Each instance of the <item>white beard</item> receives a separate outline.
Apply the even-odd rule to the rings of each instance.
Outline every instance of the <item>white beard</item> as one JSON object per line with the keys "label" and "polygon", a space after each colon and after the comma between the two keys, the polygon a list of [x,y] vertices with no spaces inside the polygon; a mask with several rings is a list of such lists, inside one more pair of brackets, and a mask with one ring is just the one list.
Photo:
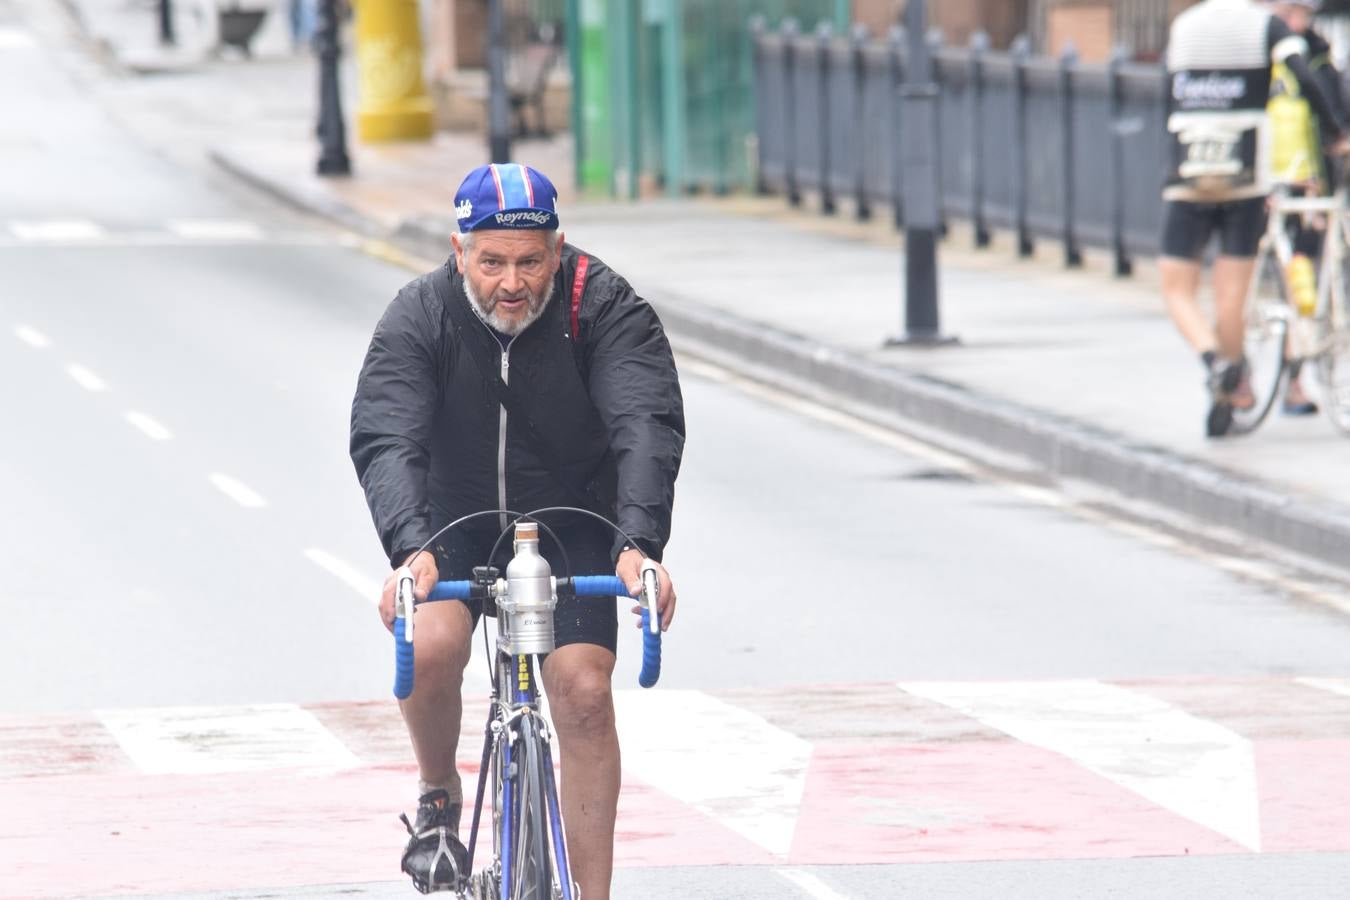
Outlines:
{"label": "white beard", "polygon": [[501,333],[514,337],[539,319],[554,294],[554,280],[550,279],[542,301],[535,305],[535,294],[529,294],[526,316],[519,320],[506,320],[495,311],[489,312],[485,311],[481,298],[477,295],[468,278],[463,278],[463,285],[472,310],[488,326]]}

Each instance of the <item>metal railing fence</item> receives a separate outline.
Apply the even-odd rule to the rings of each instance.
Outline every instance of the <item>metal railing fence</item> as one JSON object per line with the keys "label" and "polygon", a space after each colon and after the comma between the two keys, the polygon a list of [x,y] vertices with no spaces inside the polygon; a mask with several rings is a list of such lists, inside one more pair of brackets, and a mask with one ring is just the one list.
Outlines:
{"label": "metal railing fence", "polygon": [[[1061,241],[1068,265],[1078,265],[1084,245],[1112,249],[1118,274],[1130,272],[1132,254],[1156,254],[1163,206],[1160,196],[1166,165],[1164,70],[1156,64],[1133,64],[1119,57],[1104,65],[1080,64],[1070,51],[1060,58],[1032,57],[1023,38],[1007,52],[990,52],[986,37],[977,34],[968,48],[933,45],[939,100],[938,177],[943,215],[971,220],[979,244],[987,243],[991,227],[1014,229],[1020,253],[1030,254],[1037,236]],[[904,223],[904,199],[899,190],[899,147],[904,125],[898,88],[905,75],[904,32],[895,28],[886,40],[870,40],[860,31],[840,37],[826,27],[806,35],[790,20],[775,32],[756,25],[752,39],[758,190],[784,194],[796,205],[806,190],[816,193],[823,212],[834,212],[839,197],[850,196],[857,216],[868,217],[879,207],[889,207],[898,226]]]}

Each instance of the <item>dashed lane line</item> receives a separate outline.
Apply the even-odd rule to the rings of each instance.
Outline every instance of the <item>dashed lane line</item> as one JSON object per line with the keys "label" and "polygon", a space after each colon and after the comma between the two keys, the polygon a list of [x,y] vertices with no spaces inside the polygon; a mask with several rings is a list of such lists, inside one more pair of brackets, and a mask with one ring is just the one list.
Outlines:
{"label": "dashed lane line", "polygon": [[29,32],[14,28],[0,27],[0,50],[23,50],[34,49],[38,46],[36,40]]}
{"label": "dashed lane line", "polygon": [[134,410],[126,412],[125,417],[127,421],[151,439],[157,441],[165,441],[171,438],[172,434],[168,428],[147,414]]}
{"label": "dashed lane line", "polygon": [[262,508],[267,506],[266,500],[259,494],[241,481],[216,471],[208,476],[210,483],[232,500],[244,508]]}
{"label": "dashed lane line", "polygon": [[44,349],[50,346],[50,340],[46,335],[31,326],[20,324],[15,327],[14,331],[16,336],[25,343],[37,349]]}
{"label": "dashed lane line", "polygon": [[91,220],[81,219],[53,219],[52,220],[10,221],[10,229],[14,235],[22,240],[36,242],[97,241],[106,236],[106,231],[99,225]]}
{"label": "dashed lane line", "polygon": [[166,227],[172,233],[186,239],[208,241],[243,241],[254,242],[263,240],[265,236],[264,232],[256,223],[244,220],[184,219],[167,221]]}
{"label": "dashed lane line", "polygon": [[350,587],[358,594],[375,605],[379,603],[382,591],[382,585],[343,560],[321,549],[311,547],[303,551],[306,558]]}
{"label": "dashed lane line", "polygon": [[107,384],[96,374],[87,368],[77,363],[71,363],[66,367],[67,374],[79,385],[86,390],[97,393],[107,391]]}

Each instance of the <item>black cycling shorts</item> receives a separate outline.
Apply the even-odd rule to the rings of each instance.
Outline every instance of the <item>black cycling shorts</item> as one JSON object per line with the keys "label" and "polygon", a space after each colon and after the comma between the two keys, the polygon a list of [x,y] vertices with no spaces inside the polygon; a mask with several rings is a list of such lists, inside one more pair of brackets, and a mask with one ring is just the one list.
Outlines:
{"label": "black cycling shorts", "polygon": [[1163,256],[1200,261],[1212,235],[1218,233],[1220,255],[1244,258],[1254,257],[1266,226],[1266,198],[1259,197],[1216,203],[1201,203],[1186,201],[1169,201],[1166,205],[1161,249]]}
{"label": "black cycling shorts", "polygon": [[[616,653],[619,600],[612,598],[560,598],[554,616],[555,645],[559,647],[575,643],[596,644]],[[579,575],[614,575],[612,532],[597,523],[597,527],[573,524],[565,529],[554,527],[565,544],[571,571],[566,570],[555,543],[541,527],[540,532],[541,553],[549,563],[554,576]],[[470,580],[475,566],[486,566],[496,534],[477,530],[471,531],[461,527],[451,530],[436,540],[433,546],[440,580]],[[511,535],[502,540],[492,563],[504,578],[507,564],[513,554]],[[464,601],[473,615],[475,624],[483,612],[481,600]]]}

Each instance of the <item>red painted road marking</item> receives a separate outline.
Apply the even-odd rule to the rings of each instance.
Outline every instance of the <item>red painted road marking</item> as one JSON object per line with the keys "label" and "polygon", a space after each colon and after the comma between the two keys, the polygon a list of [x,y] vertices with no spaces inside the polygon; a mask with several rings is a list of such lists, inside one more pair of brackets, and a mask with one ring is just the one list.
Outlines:
{"label": "red painted road marking", "polygon": [[[627,770],[617,832],[616,861],[620,866],[750,864],[789,865],[1238,853],[1240,845],[1045,747],[1024,743],[940,704],[883,685],[711,692],[718,701],[745,710],[811,746],[803,790],[787,855],[776,855],[717,816],[718,804],[679,795],[689,779],[662,779],[663,790],[641,777],[641,766]],[[139,770],[106,727],[91,716],[0,716],[0,889],[2,895],[40,897],[233,889],[396,880],[404,832],[396,817],[414,801],[416,771],[396,704],[380,702],[315,704],[302,709],[356,761],[353,768],[264,769],[211,774],[151,775]],[[1121,684],[1230,729],[1252,744],[1259,795],[1261,844],[1267,852],[1350,851],[1350,697],[1290,681],[1190,681]],[[473,790],[483,724],[484,697],[467,699],[459,758],[467,793]],[[266,715],[258,716],[258,746],[267,747]]]}

